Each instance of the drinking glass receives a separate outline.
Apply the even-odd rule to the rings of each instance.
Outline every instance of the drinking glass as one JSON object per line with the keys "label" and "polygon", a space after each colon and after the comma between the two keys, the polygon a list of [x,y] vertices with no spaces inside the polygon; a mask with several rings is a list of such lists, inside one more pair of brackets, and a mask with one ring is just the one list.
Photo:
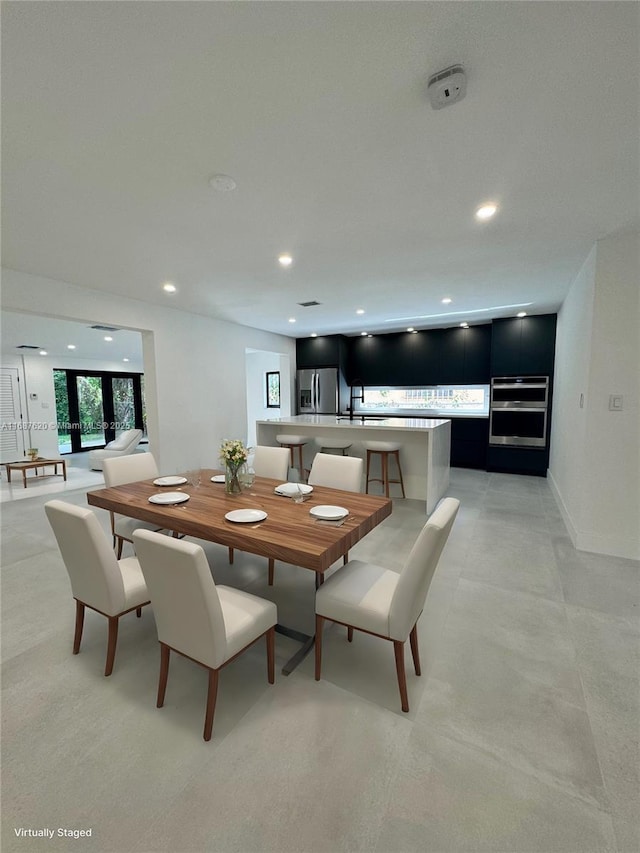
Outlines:
{"label": "drinking glass", "polygon": [[292,493],[292,499],[294,503],[301,503],[305,500],[305,496],[298,483],[295,483],[295,489]]}

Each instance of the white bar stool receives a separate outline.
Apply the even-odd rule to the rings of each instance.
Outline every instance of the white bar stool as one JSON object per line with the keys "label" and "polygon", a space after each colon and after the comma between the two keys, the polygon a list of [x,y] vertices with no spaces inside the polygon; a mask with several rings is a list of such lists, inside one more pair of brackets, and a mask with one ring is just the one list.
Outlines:
{"label": "white bar stool", "polygon": [[315,441],[322,453],[331,450],[339,450],[343,456],[348,456],[348,451],[352,444],[349,440],[343,438],[317,437],[316,436]]}
{"label": "white bar stool", "polygon": [[[367,452],[366,469],[366,493],[369,493],[369,482],[381,482],[384,489],[385,496],[389,498],[389,483],[397,483],[401,485],[402,493],[402,498],[406,497],[404,487],[399,455],[401,444],[392,442],[367,441],[362,443]],[[377,478],[370,478],[370,466],[372,454],[376,454],[380,455],[381,461],[381,477]],[[394,457],[397,465],[399,479],[389,479],[389,457]]]}
{"label": "white bar stool", "polygon": [[298,472],[300,479],[304,479],[305,475],[305,471],[303,463],[302,447],[309,441],[309,437],[300,435],[281,434],[276,436],[276,440],[281,446],[290,449],[291,467],[295,467],[294,451],[297,447],[299,460]]}

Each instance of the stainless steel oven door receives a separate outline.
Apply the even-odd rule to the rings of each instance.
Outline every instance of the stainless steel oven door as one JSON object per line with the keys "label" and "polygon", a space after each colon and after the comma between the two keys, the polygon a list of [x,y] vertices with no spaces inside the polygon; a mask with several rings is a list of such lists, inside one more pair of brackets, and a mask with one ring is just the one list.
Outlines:
{"label": "stainless steel oven door", "polygon": [[500,445],[541,448],[546,446],[547,420],[547,409],[518,407],[509,409],[505,408],[492,408],[490,412],[490,445]]}

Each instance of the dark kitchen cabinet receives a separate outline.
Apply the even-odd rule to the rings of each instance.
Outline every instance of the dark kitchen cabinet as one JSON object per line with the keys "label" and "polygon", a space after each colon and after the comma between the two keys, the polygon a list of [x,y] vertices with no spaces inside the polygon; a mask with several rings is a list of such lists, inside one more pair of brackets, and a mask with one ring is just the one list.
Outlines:
{"label": "dark kitchen cabinet", "polygon": [[523,448],[503,446],[489,446],[487,457],[487,471],[546,477],[549,461],[549,448]]}
{"label": "dark kitchen cabinet", "polygon": [[347,340],[343,335],[327,335],[314,338],[296,339],[296,363],[297,369],[303,369],[341,366],[346,363]]}
{"label": "dark kitchen cabinet", "polygon": [[451,418],[451,449],[450,464],[454,467],[471,468],[475,469],[486,470],[487,464],[487,457],[489,426],[487,418]]}
{"label": "dark kitchen cabinet", "polygon": [[544,375],[552,376],[554,367],[556,323],[556,314],[494,320],[492,324],[491,376]]}
{"label": "dark kitchen cabinet", "polygon": [[348,374],[351,381],[361,380],[365,386],[418,386],[438,384],[439,348],[440,329],[417,334],[403,333],[351,338]]}
{"label": "dark kitchen cabinet", "polygon": [[485,325],[473,326],[463,330],[465,334],[464,376],[462,384],[490,384],[490,369],[492,328],[490,324]]}
{"label": "dark kitchen cabinet", "polygon": [[444,385],[464,384],[465,364],[465,346],[467,329],[458,328],[440,330],[438,344],[439,365],[435,384]]}

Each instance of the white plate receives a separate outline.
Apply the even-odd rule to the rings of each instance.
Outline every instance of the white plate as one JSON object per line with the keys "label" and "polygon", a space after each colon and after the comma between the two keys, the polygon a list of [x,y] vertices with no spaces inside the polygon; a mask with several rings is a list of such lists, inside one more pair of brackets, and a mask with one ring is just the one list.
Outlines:
{"label": "white plate", "polygon": [[182,476],[165,476],[157,478],[153,482],[153,484],[159,486],[175,486],[187,483],[187,478]]}
{"label": "white plate", "polygon": [[220,474],[211,477],[211,482],[218,483],[224,483],[225,481],[225,476],[224,474]]}
{"label": "white plate", "polygon": [[161,504],[168,505],[181,503],[189,500],[190,496],[183,492],[169,492],[165,493],[161,493],[153,495],[148,498],[149,502],[156,504]]}
{"label": "white plate", "polygon": [[343,507],[328,505],[321,505],[311,508],[309,512],[311,515],[319,519],[332,520],[340,519],[345,517],[349,514],[349,510]]}
{"label": "white plate", "polygon": [[225,516],[226,519],[232,522],[243,523],[259,522],[267,518],[267,514],[265,511],[256,509],[241,509],[228,512]]}
{"label": "white plate", "polygon": [[277,494],[283,496],[291,497],[297,493],[299,488],[303,495],[309,494],[313,491],[313,487],[306,484],[286,482],[278,486],[273,490]]}

